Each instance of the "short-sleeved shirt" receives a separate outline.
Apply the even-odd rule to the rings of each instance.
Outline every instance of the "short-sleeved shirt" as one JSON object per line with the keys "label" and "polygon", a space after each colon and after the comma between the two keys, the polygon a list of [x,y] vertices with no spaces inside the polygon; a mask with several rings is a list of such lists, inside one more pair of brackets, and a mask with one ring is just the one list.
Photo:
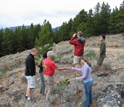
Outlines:
{"label": "short-sleeved shirt", "polygon": [[50,76],[54,75],[55,71],[58,67],[57,66],[53,61],[48,58],[47,58],[42,61],[43,71],[45,75]]}

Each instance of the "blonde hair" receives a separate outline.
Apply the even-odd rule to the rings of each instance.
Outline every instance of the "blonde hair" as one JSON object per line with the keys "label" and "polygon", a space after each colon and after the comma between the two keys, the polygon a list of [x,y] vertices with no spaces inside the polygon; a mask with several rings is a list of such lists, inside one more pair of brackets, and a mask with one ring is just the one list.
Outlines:
{"label": "blonde hair", "polygon": [[36,48],[32,48],[31,51],[32,52],[34,52],[38,50]]}

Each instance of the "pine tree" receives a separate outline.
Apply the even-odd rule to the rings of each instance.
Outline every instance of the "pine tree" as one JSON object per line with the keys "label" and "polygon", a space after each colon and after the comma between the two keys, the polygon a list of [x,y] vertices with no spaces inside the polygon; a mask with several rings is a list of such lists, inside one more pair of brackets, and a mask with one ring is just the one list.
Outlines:
{"label": "pine tree", "polygon": [[40,58],[44,52],[45,52],[52,49],[53,41],[53,34],[52,30],[51,25],[48,21],[45,20],[42,26],[41,25],[41,29],[39,33],[39,37],[37,39],[36,37],[35,46],[38,50],[38,57]]}
{"label": "pine tree", "polygon": [[[77,31],[78,25],[79,27],[82,22],[84,23],[87,22],[87,13],[84,9],[80,11],[78,15],[77,14],[75,18],[74,19],[74,20],[72,24],[72,28],[71,31],[76,33],[78,30]],[[81,30],[80,29],[80,31],[81,31]]]}
{"label": "pine tree", "polygon": [[119,13],[118,16],[119,21],[117,25],[119,33],[120,32],[124,32],[124,1],[123,1],[120,7]]}
{"label": "pine tree", "polygon": [[29,42],[28,40],[29,44],[28,43],[29,48],[33,48],[35,43],[35,38],[34,31],[34,27],[33,23],[31,23],[28,34],[28,36]]}
{"label": "pine tree", "polygon": [[108,27],[109,25],[109,21],[111,10],[109,5],[107,4],[109,3],[105,4],[104,1],[101,8],[100,16],[101,22],[100,26],[101,25],[100,33],[105,34],[109,33]]}
{"label": "pine tree", "polygon": [[117,24],[119,20],[118,19],[118,15],[119,11],[117,7],[114,9],[113,10],[110,16],[109,23],[109,28],[108,26],[109,30],[109,33],[112,34],[118,33],[118,29]]}
{"label": "pine tree", "polygon": [[2,52],[3,48],[2,44],[3,38],[3,29],[1,29],[0,32],[0,57],[4,56],[3,55],[3,50]]}
{"label": "pine tree", "polygon": [[97,3],[96,7],[95,8],[94,19],[94,23],[93,28],[94,26],[94,31],[95,35],[99,35],[101,32],[100,31],[101,27],[101,23],[100,10],[101,12],[100,8],[100,6],[101,8],[100,3]]}
{"label": "pine tree", "polygon": [[2,49],[3,53],[2,51],[3,55],[7,55],[12,53],[13,49],[13,45],[12,45],[14,41],[13,40],[13,31],[8,29],[7,27],[3,35],[3,39],[2,43],[3,51]]}
{"label": "pine tree", "polygon": [[94,31],[93,24],[94,26],[93,17],[93,10],[91,9],[90,8],[87,18],[86,28],[85,32],[86,34],[85,35],[89,37],[95,34]]}

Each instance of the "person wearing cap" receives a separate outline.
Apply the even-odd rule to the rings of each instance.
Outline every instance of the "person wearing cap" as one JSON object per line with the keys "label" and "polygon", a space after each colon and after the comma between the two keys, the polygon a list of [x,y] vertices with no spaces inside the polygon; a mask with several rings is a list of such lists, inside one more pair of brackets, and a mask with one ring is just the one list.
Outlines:
{"label": "person wearing cap", "polygon": [[105,36],[106,35],[102,34],[100,36],[101,45],[100,43],[100,54],[97,64],[99,66],[100,72],[96,75],[98,76],[102,76],[103,74],[103,62],[106,56],[106,49]]}
{"label": "person wearing cap", "polygon": [[40,94],[41,92],[44,96],[45,87],[45,84],[43,70],[42,62],[46,57],[47,59],[47,53],[46,51],[43,55],[43,58],[40,59],[38,63],[38,67],[41,69],[39,69],[40,83]]}
{"label": "person wearing cap", "polygon": [[38,55],[37,54],[37,49],[33,48],[32,50],[31,48],[31,53],[28,55],[25,61],[25,67],[26,65],[25,74],[27,81],[28,84],[26,92],[26,97],[29,101],[31,98],[31,90],[35,88],[35,76],[36,72],[35,63],[34,56]]}
{"label": "person wearing cap", "polygon": [[[74,54],[73,63],[77,69],[81,64],[80,65],[81,60],[81,56],[84,55],[84,48],[86,41],[84,37],[82,37],[83,33],[84,32],[80,31],[76,34],[73,34],[73,35],[70,40],[70,44],[74,45]],[[77,77],[81,75],[77,72],[79,71],[76,71],[75,77],[76,75]],[[77,37],[76,39],[74,38]]]}
{"label": "person wearing cap", "polygon": [[53,51],[48,51],[47,54],[47,58],[42,61],[42,64],[44,73],[45,85],[46,85],[45,89],[46,101],[48,101],[49,95],[53,93],[54,89],[54,79],[53,75],[55,74],[55,70],[64,70],[67,68],[58,68],[58,67],[52,60],[52,59],[54,56],[54,55]]}
{"label": "person wearing cap", "polygon": [[90,62],[89,62],[87,57],[86,56],[82,56],[81,58],[81,62],[85,65],[81,68],[77,68],[71,67],[70,69],[80,72],[83,74],[81,77],[76,77],[76,80],[82,81],[83,82],[84,90],[84,97],[85,95],[83,107],[90,107],[91,106],[93,101],[92,94],[92,90],[93,80],[91,74],[91,66]]}

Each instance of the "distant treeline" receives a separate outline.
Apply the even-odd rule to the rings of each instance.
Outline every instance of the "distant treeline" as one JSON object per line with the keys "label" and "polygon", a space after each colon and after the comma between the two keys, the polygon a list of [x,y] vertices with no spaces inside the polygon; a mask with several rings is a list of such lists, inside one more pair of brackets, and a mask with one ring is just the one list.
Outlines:
{"label": "distant treeline", "polygon": [[55,32],[52,31],[52,29],[51,25],[48,20],[47,22],[46,19],[42,25],[39,24],[34,26],[33,24],[29,25],[31,26],[27,28],[23,25],[22,27],[17,27],[14,31],[7,28],[6,27],[5,33],[2,28],[0,31],[0,57],[10,54],[14,54],[14,53],[23,51],[27,49],[30,49],[34,47],[42,47],[49,43],[50,42],[58,43],[58,42],[62,41],[69,40],[73,33],[75,33],[78,31],[83,31],[83,35],[84,37],[97,36],[101,34],[115,34],[124,32],[124,0],[118,9],[116,6],[112,11],[108,3],[106,4],[103,2],[102,4],[98,3],[97,4],[94,9],[95,10],[89,10],[89,12],[85,11],[84,9],[79,12],[74,19],[71,19],[67,22],[63,22],[59,29],[55,29]]}

